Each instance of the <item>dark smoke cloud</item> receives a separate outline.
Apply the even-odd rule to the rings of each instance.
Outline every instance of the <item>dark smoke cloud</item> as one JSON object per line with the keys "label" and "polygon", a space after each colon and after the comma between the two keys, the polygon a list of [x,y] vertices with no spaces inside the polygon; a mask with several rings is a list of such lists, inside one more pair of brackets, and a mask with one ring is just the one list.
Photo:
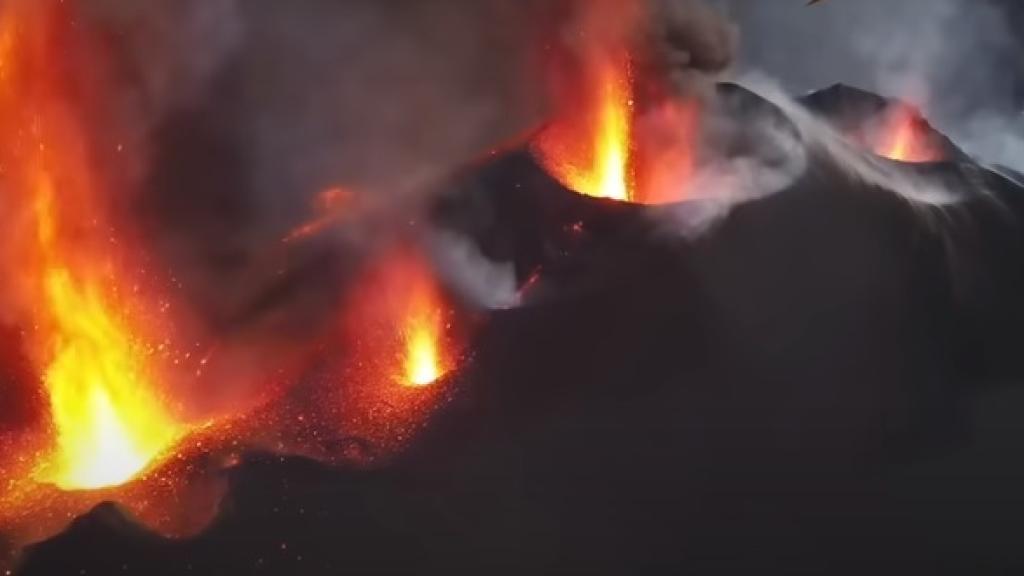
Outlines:
{"label": "dark smoke cloud", "polygon": [[737,46],[738,32],[734,24],[724,18],[722,14],[701,0],[652,0],[651,20],[648,26],[656,56],[666,72],[678,85],[693,81],[694,74],[713,75],[724,71],[733,63]]}
{"label": "dark smoke cloud", "polygon": [[762,71],[779,79],[789,90],[800,93],[841,82],[914,101],[942,128],[972,152],[990,161],[1020,166],[1024,163],[1024,89],[1024,62],[1020,58],[1024,44],[1019,32],[1024,16],[1020,2],[987,0],[829,0],[809,8],[799,1],[715,0],[739,25],[742,41],[740,69]]}

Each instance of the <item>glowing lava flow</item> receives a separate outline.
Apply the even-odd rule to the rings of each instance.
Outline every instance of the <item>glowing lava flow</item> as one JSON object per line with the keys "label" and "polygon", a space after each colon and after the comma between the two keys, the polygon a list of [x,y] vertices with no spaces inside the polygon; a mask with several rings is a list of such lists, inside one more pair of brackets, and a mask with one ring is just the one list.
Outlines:
{"label": "glowing lava flow", "polygon": [[53,437],[52,449],[43,451],[33,475],[35,481],[54,484],[63,489],[93,489],[121,485],[138,475],[183,434],[183,429],[170,414],[155,388],[154,348],[143,344],[152,333],[142,321],[152,308],[138,298],[136,281],[127,277],[97,190],[102,186],[92,167],[90,146],[75,103],[67,99],[64,75],[69,70],[57,54],[60,35],[54,27],[65,15],[55,3],[21,1],[8,4],[0,16],[5,20],[2,94],[0,98],[0,160],[3,166],[3,203],[20,215],[24,229],[10,240],[21,277],[13,283],[35,328],[27,337],[30,358],[36,363],[48,395]]}

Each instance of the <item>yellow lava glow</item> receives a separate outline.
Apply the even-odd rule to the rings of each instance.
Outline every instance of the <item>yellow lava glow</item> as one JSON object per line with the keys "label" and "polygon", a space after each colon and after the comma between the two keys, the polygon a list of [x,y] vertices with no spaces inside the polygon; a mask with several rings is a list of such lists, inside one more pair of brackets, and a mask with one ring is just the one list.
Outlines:
{"label": "yellow lava glow", "polygon": [[900,122],[896,127],[885,150],[882,151],[882,155],[893,160],[906,161],[910,159],[910,154],[914,136],[912,126],[907,122]]}
{"label": "yellow lava glow", "polygon": [[98,489],[127,483],[148,467],[185,432],[171,416],[158,392],[153,348],[146,345],[146,338],[156,334],[155,327],[141,322],[153,308],[137,293],[134,278],[125,273],[123,248],[115,239],[103,195],[104,183],[92,152],[97,140],[91,138],[84,109],[63,64],[69,55],[58,41],[60,28],[70,17],[63,4],[52,0],[11,0],[0,5],[0,197],[9,226],[1,244],[11,274],[3,280],[4,290],[16,294],[18,320],[26,327],[26,350],[42,381],[50,409],[46,448],[39,454],[31,480],[67,490]]}
{"label": "yellow lava glow", "polygon": [[604,75],[600,89],[602,93],[596,124],[593,163],[589,170],[570,175],[572,187],[587,195],[623,201],[630,200],[629,172],[631,132],[631,91],[628,80],[624,75],[613,70],[608,70]]}
{"label": "yellow lava glow", "polygon": [[437,381],[446,372],[442,349],[441,351],[444,325],[442,303],[433,283],[417,263],[401,263],[408,270],[404,272],[409,280],[406,288],[408,292],[404,325],[404,361],[405,385],[413,387],[427,386]]}
{"label": "yellow lava glow", "polygon": [[407,339],[406,377],[410,386],[427,386],[436,381],[442,374],[437,346],[437,335],[430,325],[423,324],[413,327]]}
{"label": "yellow lava glow", "polygon": [[43,270],[46,306],[53,327],[50,336],[50,361],[44,373],[56,435],[57,451],[38,470],[37,479],[53,483],[64,489],[91,489],[115,486],[131,480],[181,436],[182,429],[165,411],[159,399],[155,396],[146,363],[147,350],[132,337],[132,331],[107,300],[100,284],[79,281],[61,260],[54,241],[54,223],[58,221],[54,205],[55,191],[47,178],[42,178],[36,192],[36,218],[40,248],[46,262]]}
{"label": "yellow lava glow", "polygon": [[633,94],[628,57],[609,57],[593,65],[567,118],[549,128],[538,142],[540,155],[546,169],[567,187],[583,195],[622,201],[633,201],[632,162]]}
{"label": "yellow lava glow", "polygon": [[884,128],[883,137],[879,146],[876,146],[876,153],[884,157],[901,162],[916,163],[937,161],[942,159],[942,153],[932,144],[927,135],[920,126],[921,120],[918,114],[913,108],[906,106],[901,106],[893,112]]}

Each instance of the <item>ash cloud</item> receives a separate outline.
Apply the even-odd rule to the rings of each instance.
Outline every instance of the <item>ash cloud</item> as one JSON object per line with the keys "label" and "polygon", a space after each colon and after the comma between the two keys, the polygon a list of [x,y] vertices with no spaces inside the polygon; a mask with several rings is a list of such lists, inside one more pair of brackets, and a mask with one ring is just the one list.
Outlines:
{"label": "ash cloud", "polygon": [[655,65],[662,67],[662,73],[668,76],[677,86],[684,87],[694,82],[694,75],[716,75],[728,69],[735,59],[738,42],[738,31],[733,23],[726,19],[720,12],[701,0],[651,0],[648,29]]}
{"label": "ash cloud", "polygon": [[912,101],[959,144],[983,160],[1019,168],[1024,166],[1022,119],[1024,111],[1024,65],[1018,56],[1024,48],[1024,40],[1014,32],[1024,20],[1024,11],[1019,2],[1000,0],[900,0],[829,0],[808,8],[803,2],[750,2],[743,0],[714,0],[738,25],[742,38],[738,68],[743,71],[760,71],[778,78],[788,91],[804,92],[841,82]]}

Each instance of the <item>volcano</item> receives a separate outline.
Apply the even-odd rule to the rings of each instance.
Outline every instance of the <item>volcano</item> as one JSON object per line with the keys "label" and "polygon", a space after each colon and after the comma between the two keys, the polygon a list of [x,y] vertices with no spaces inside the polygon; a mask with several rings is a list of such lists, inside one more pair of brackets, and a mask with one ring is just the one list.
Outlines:
{"label": "volcano", "polygon": [[[398,457],[374,469],[339,468],[306,459],[250,452],[225,471],[228,489],[213,525],[196,537],[169,541],[141,531],[124,510],[105,504],[73,523],[66,532],[27,550],[18,574],[435,573],[625,573],[640,570],[707,573],[960,573],[980,566],[1013,571],[1024,559],[1005,525],[1024,512],[1015,482],[991,486],[987,477],[1021,478],[1015,447],[1024,433],[1016,421],[1001,429],[1000,408],[1023,399],[1012,387],[1024,378],[1019,327],[1024,324],[1024,185],[975,161],[927,123],[915,123],[916,133],[942,154],[924,163],[878,157],[861,132],[884,121],[894,102],[853,88],[835,87],[801,99],[802,110],[825,120],[846,137],[851,154],[892,178],[868,180],[810,139],[793,112],[736,85],[718,87],[724,111],[745,126],[771,126],[799,144],[807,165],[780,189],[723,200],[711,194],[651,205],[598,198],[572,191],[549,173],[528,142],[514,144],[458,172],[442,190],[424,235],[440,230],[465,242],[486,266],[510,265],[518,282],[520,306],[488,311],[460,367],[445,375],[451,394]],[[724,140],[725,155],[781,162],[756,131],[740,129]],[[948,189],[950,201],[934,202],[906,195],[905,182]]]}

